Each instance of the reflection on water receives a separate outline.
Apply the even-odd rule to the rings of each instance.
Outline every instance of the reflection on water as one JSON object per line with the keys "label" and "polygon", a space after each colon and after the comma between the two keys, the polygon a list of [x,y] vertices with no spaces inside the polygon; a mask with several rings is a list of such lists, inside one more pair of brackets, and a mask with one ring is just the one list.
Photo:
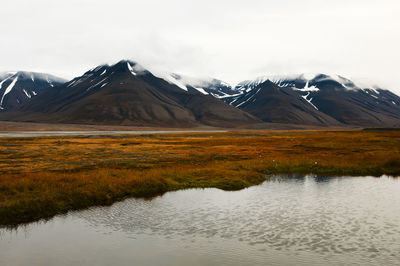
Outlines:
{"label": "reflection on water", "polygon": [[32,224],[14,231],[0,230],[0,265],[198,265],[399,265],[400,257],[400,179],[363,177],[353,178],[297,177],[275,177],[261,185],[236,192],[226,192],[215,189],[200,189],[172,192],[151,200],[127,200],[108,207],[96,208],[72,213],[65,217],[57,217],[49,222]]}

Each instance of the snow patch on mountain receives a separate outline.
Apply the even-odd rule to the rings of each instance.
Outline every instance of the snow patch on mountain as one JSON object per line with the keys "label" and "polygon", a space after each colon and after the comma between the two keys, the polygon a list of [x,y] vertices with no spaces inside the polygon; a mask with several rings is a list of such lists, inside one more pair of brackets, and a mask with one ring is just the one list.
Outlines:
{"label": "snow patch on mountain", "polygon": [[[260,92],[261,89],[259,88],[256,93],[255,93],[249,97],[249,98],[237,105],[234,107],[239,107],[248,102],[252,99],[255,99],[253,101],[257,98],[255,98],[254,97]],[[233,105],[233,102],[232,103]]]}
{"label": "snow patch on mountain", "polygon": [[308,102],[311,106],[317,110],[319,109],[312,103],[313,98],[308,99],[308,97],[310,94],[310,92],[308,92],[307,95],[301,96],[302,98]]}
{"label": "snow patch on mountain", "polygon": [[318,73],[303,73],[301,74],[278,75],[270,76],[264,76],[258,77],[252,80],[248,80],[241,82],[237,85],[236,84],[235,90],[243,93],[248,92],[255,88],[259,85],[269,80],[274,83],[280,87],[291,88],[296,91],[313,92],[317,92],[321,89],[317,85],[310,86],[311,83],[315,84],[316,83],[327,81],[333,81],[341,85],[344,89],[349,90],[363,90],[367,92],[372,90],[375,94],[379,94],[379,87],[375,85],[371,82],[367,82],[360,80],[353,81],[340,75],[330,75]]}
{"label": "snow patch on mountain", "polygon": [[32,97],[24,88],[23,91],[28,98],[31,98]]}
{"label": "snow patch on mountain", "polygon": [[[38,95],[38,92],[43,89],[56,86],[62,84],[66,82],[66,80],[48,74],[42,73],[22,71],[16,72],[4,72],[0,73],[0,98],[0,109],[5,110],[10,107],[14,107],[18,104],[22,104],[26,100]],[[7,85],[6,89],[4,87]]]}
{"label": "snow patch on mountain", "polygon": [[187,90],[189,86],[196,89],[196,90],[205,95],[206,95],[210,94],[204,89],[213,85],[213,79],[204,78],[206,79],[193,78],[186,76],[176,74],[172,74],[175,78],[177,80],[182,84],[184,85]]}
{"label": "snow patch on mountain", "polygon": [[184,86],[187,90],[189,87],[195,89],[201,93],[205,95],[211,95],[217,98],[228,97],[232,96],[233,86],[227,83],[217,79],[213,78],[195,78],[183,75],[173,73],[168,75],[172,76],[176,81],[178,81],[180,86]]}
{"label": "snow patch on mountain", "polygon": [[0,82],[0,89],[1,89],[4,83],[12,77],[13,76],[10,76],[6,78]]}
{"label": "snow patch on mountain", "polygon": [[306,92],[316,92],[320,90],[320,89],[315,86],[309,86],[309,81],[308,79],[304,88],[295,88],[294,86],[293,90],[301,91]]}
{"label": "snow patch on mountain", "polygon": [[182,83],[179,79],[179,77],[173,74],[167,73],[155,73],[156,76],[163,79],[169,83],[177,86],[182,89],[186,91],[188,91],[188,89],[186,86],[186,84]]}
{"label": "snow patch on mountain", "polygon": [[206,95],[210,94],[203,89],[203,88],[193,87],[200,92],[205,95]]}
{"label": "snow patch on mountain", "polygon": [[131,72],[135,77],[137,74],[132,67],[129,62],[127,62],[127,66],[130,72]]}
{"label": "snow patch on mountain", "polygon": [[[145,74],[147,71],[144,67],[137,63],[133,61],[125,61],[128,69],[134,76],[138,75]],[[110,67],[112,68],[114,65]],[[123,60],[122,62],[124,62]]]}
{"label": "snow patch on mountain", "polygon": [[18,80],[18,78],[20,77],[16,76],[9,86],[5,89],[5,92],[4,92],[0,102],[0,108],[3,109],[4,109],[3,104],[4,98],[7,94],[11,92],[12,89],[15,85]]}
{"label": "snow patch on mountain", "polygon": [[231,91],[232,86],[225,82],[221,81],[217,79],[209,78],[194,78],[178,74],[172,73],[154,72],[154,75],[165,80],[171,84],[173,84],[186,91],[188,91],[189,87],[194,89],[205,95],[209,95],[210,94],[217,98],[224,97],[228,97],[232,95],[227,93],[223,91],[223,88],[227,88]]}
{"label": "snow patch on mountain", "polygon": [[[85,90],[87,91],[91,90],[91,89],[101,85],[102,83],[108,79],[108,77],[105,77],[105,78],[96,83]],[[102,85],[101,87],[103,87]]]}

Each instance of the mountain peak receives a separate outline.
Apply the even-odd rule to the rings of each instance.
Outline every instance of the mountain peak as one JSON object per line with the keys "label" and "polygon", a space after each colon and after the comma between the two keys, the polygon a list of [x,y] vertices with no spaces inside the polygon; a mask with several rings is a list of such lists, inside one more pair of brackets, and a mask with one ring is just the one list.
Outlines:
{"label": "mountain peak", "polygon": [[[113,65],[101,65],[90,70],[84,74],[52,90],[47,90],[28,102],[15,112],[8,112],[8,118],[23,119],[29,119],[33,121],[49,121],[81,123],[97,123],[126,124],[142,126],[176,126],[181,127],[204,126],[234,126],[261,122],[260,120],[215,98],[201,93],[189,87],[186,91],[180,89],[176,84],[167,82],[162,78],[149,72],[137,63],[129,60],[122,60]],[[176,75],[170,75],[174,78],[181,79]],[[7,111],[6,114],[2,117],[7,117]]]}
{"label": "mountain peak", "polygon": [[358,83],[339,75],[331,75],[320,73],[273,76],[264,76],[241,82],[235,88],[237,94],[221,98],[226,102],[247,112],[267,122],[294,123],[321,125],[329,124],[334,125],[346,124],[350,125],[373,126],[380,126],[387,125],[396,126],[400,124],[399,108],[400,104],[400,98],[396,95],[387,90],[383,90],[373,86],[363,86]]}
{"label": "mountain peak", "polygon": [[271,81],[280,87],[291,88],[296,89],[307,89],[313,87],[318,89],[322,89],[327,88],[339,90],[369,90],[378,91],[379,87],[370,83],[355,81],[349,79],[340,75],[333,74],[319,73],[302,73],[300,74],[279,75],[265,76],[261,76],[256,78],[252,80],[247,80],[239,83],[234,89],[240,92],[243,91],[248,91],[256,87],[267,80]]}
{"label": "mountain peak", "polygon": [[196,90],[205,95],[210,94],[218,98],[232,93],[232,86],[218,79],[208,77],[204,78],[195,78],[179,74],[173,73],[169,75],[175,80],[169,79],[174,82],[178,86],[185,89],[192,88]]}
{"label": "mountain peak", "polygon": [[66,82],[66,80],[49,74],[33,72],[21,71],[16,72],[6,72],[0,73],[0,109],[3,110],[16,108],[45,89],[57,86],[62,84]]}
{"label": "mountain peak", "polygon": [[117,72],[130,72],[131,74],[135,76],[137,75],[149,73],[145,68],[136,62],[131,60],[122,60],[111,66],[110,67],[111,70]]}

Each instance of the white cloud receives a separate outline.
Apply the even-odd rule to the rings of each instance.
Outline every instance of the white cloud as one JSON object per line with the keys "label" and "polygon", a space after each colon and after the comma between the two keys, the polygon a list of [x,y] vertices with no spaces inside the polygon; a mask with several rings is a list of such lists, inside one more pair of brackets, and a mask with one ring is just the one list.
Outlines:
{"label": "white cloud", "polygon": [[71,78],[100,63],[112,63],[121,59],[133,59],[145,66],[157,69],[169,70],[193,76],[214,76],[233,83],[259,75],[304,72],[322,72],[340,74],[350,77],[367,78],[390,88],[400,94],[400,80],[397,73],[400,68],[400,15],[400,2],[396,0],[250,0],[244,1],[234,0],[204,1],[166,0],[127,1],[121,0],[106,1],[82,0],[58,1],[42,0],[3,0],[0,15],[2,21],[0,25],[1,38],[0,45],[0,70],[35,70],[53,73]]}

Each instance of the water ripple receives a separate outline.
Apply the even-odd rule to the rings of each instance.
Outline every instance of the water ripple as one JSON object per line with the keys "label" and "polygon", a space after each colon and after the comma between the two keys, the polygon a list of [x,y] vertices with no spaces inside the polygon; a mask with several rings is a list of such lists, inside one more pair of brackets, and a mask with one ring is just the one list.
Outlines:
{"label": "water ripple", "polygon": [[[287,265],[285,255],[294,256],[297,265],[317,265],[322,261],[327,265],[346,265],[350,262],[355,265],[395,265],[400,259],[400,180],[385,177],[379,178],[329,178],[309,176],[297,178],[285,177],[273,178],[261,185],[236,192],[226,192],[215,189],[195,189],[168,193],[152,200],[129,199],[109,207],[95,208],[70,214],[64,223],[72,225],[80,220],[87,224],[99,234],[114,235],[121,233],[132,241],[138,241],[137,245],[141,245],[143,238],[165,239],[169,244],[161,249],[174,249],[173,243],[179,243],[184,250],[197,242],[197,253],[211,254],[216,251],[211,249],[215,243],[240,243],[240,251],[237,255],[233,247],[230,251],[221,246],[220,255],[227,253],[224,263],[235,266],[234,260],[242,265],[246,262],[244,254],[250,254],[254,265],[278,254],[284,256],[276,260],[274,265]],[[178,241],[169,243],[168,239]]]}

